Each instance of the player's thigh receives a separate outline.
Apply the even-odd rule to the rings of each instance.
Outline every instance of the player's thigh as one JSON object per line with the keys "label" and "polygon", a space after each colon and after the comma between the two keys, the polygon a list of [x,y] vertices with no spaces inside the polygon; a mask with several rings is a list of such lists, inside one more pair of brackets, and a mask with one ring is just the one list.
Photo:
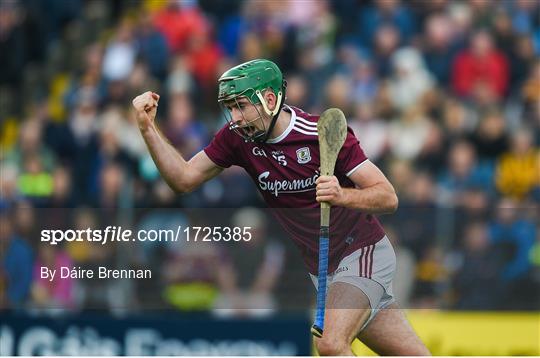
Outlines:
{"label": "player's thigh", "polygon": [[337,341],[348,344],[352,341],[364,323],[369,318],[371,311],[370,304],[368,298],[364,292],[358,288],[350,284],[342,282],[334,282],[329,287],[326,305],[324,330],[323,339],[333,341]]}
{"label": "player's thigh", "polygon": [[416,334],[402,311],[397,304],[393,303],[387,307],[380,310],[374,318],[357,336],[360,340],[376,353],[380,355],[404,356],[416,356],[431,355],[427,348]]}

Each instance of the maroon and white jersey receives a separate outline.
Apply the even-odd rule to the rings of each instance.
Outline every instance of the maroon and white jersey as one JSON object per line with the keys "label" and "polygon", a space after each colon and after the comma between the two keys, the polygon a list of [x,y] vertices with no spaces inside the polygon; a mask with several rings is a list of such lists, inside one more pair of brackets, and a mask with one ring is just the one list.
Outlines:
{"label": "maroon and white jersey", "polygon": [[[237,165],[245,169],[254,181],[266,202],[273,212],[285,231],[289,234],[300,249],[309,272],[316,275],[318,266],[318,243],[320,224],[320,205],[316,200],[315,182],[320,174],[319,146],[317,131],[317,123],[319,116],[311,115],[295,107],[285,106],[284,110],[291,113],[291,120],[286,130],[278,137],[263,143],[246,142],[226,125],[217,133],[212,141],[204,150],[210,159],[217,165],[224,168]],[[379,222],[374,216],[357,211],[340,207],[331,207],[330,223],[329,273],[333,272],[343,257],[362,247],[376,243],[385,236],[384,232]],[[367,160],[352,130],[348,128],[347,137],[337,159],[334,173],[342,187],[354,187],[354,184],[348,177]]]}

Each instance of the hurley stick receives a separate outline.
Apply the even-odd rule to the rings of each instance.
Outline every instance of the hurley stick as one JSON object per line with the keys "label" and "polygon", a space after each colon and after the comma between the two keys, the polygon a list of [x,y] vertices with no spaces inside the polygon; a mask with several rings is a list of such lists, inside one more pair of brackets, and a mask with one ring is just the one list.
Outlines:
{"label": "hurley stick", "polygon": [[[335,163],[339,152],[345,140],[347,131],[347,126],[345,117],[342,111],[336,108],[330,108],[323,112],[318,120],[317,127],[319,140],[320,160],[321,175],[330,176],[334,174]],[[329,230],[330,204],[326,202],[321,202],[321,216],[319,246],[318,283],[317,302],[317,306],[315,322],[311,329],[311,333],[315,336],[322,337],[324,326],[324,320],[326,299],[329,243]]]}

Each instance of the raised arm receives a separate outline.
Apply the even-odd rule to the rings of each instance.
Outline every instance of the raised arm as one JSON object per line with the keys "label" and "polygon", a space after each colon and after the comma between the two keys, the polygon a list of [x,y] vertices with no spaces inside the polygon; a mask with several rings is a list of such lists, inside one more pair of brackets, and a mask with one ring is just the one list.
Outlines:
{"label": "raised arm", "polygon": [[214,177],[220,173],[222,169],[210,160],[206,154],[202,151],[198,153],[187,162],[170,143],[169,144],[157,127],[155,123],[155,118],[157,111],[159,95],[153,92],[148,91],[136,97],[132,102],[137,114],[137,119],[139,128],[150,153],[163,178],[172,189],[180,193],[184,193],[192,191],[206,181]]}

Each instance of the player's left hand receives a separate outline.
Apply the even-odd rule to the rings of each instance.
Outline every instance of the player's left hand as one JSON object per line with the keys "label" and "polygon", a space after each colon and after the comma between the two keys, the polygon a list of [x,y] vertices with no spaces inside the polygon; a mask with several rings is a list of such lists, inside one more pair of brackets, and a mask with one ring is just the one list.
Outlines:
{"label": "player's left hand", "polygon": [[325,175],[319,177],[316,181],[316,198],[317,202],[326,202],[331,205],[335,205],[339,206],[343,201],[344,192],[342,188],[339,183],[338,179],[334,176],[323,176]]}

